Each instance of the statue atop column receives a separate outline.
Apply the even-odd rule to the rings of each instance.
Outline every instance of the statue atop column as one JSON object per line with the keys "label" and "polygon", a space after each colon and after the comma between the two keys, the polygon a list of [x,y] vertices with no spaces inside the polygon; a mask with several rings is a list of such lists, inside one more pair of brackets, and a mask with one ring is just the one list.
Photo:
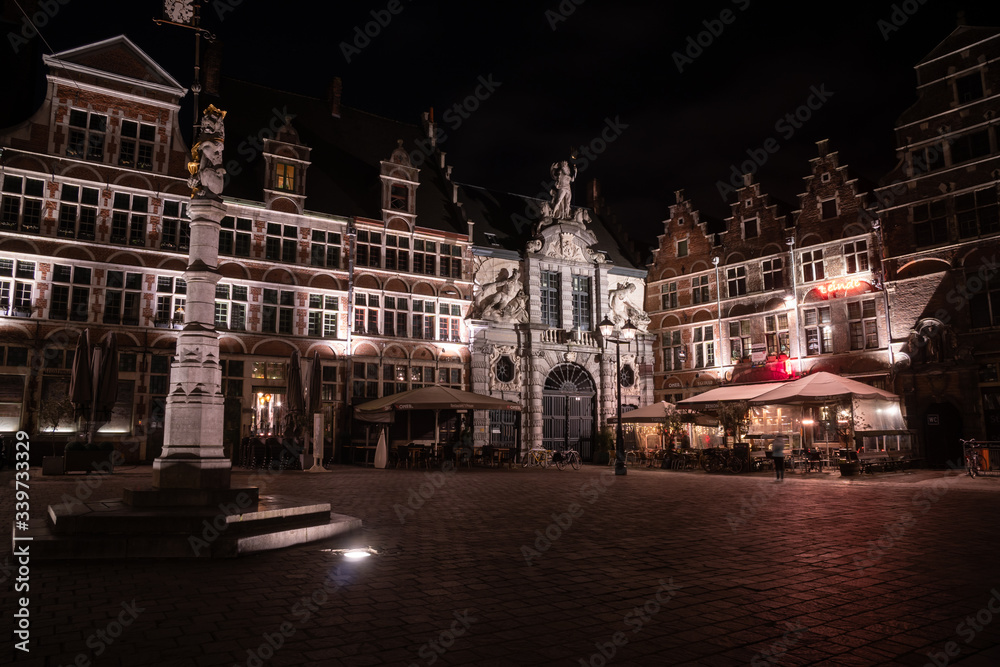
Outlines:
{"label": "statue atop column", "polygon": [[575,165],[571,166],[568,161],[564,160],[551,165],[550,172],[554,185],[550,192],[552,196],[551,215],[552,219],[571,219],[571,186],[577,175],[577,169]]}
{"label": "statue atop column", "polygon": [[192,190],[192,198],[219,199],[224,185],[226,171],[222,166],[222,158],[225,136],[224,120],[226,113],[210,104],[203,114],[198,138],[191,151],[193,160],[187,164],[190,175],[188,183]]}

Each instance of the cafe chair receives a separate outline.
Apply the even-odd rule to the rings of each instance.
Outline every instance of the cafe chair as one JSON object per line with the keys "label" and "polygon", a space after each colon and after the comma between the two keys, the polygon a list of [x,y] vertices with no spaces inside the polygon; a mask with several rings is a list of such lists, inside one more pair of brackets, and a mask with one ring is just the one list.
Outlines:
{"label": "cafe chair", "polygon": [[251,466],[256,469],[266,468],[270,461],[266,444],[261,438],[254,438],[250,441],[251,457]]}
{"label": "cafe chair", "polygon": [[425,447],[417,445],[411,445],[410,448],[411,456],[415,467],[422,465],[427,469],[429,466],[428,449]]}
{"label": "cafe chair", "polygon": [[401,466],[405,468],[409,466],[410,456],[409,449],[409,445],[398,445],[396,449],[397,455],[395,464],[397,468]]}

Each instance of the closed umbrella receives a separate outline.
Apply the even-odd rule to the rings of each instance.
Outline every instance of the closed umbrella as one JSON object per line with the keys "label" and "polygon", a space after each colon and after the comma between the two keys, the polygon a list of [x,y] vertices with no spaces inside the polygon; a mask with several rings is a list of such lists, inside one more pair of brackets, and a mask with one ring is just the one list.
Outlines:
{"label": "closed umbrella", "polygon": [[71,374],[69,392],[69,398],[75,409],[77,417],[86,418],[90,415],[93,397],[93,372],[91,366],[89,331],[85,329],[80,335],[76,349]]}
{"label": "closed umbrella", "polygon": [[287,376],[288,389],[285,401],[289,426],[294,427],[297,417],[303,413],[305,408],[305,404],[302,381],[300,358],[299,350],[294,350],[291,355],[289,362],[289,370]]}
{"label": "closed umbrella", "polygon": [[[313,419],[322,412],[322,367],[321,358],[317,350],[313,355],[309,367],[309,375],[306,396],[306,411]],[[318,429],[314,427],[312,435],[312,453],[314,461],[308,472],[326,472],[321,463],[322,457],[322,421]]]}
{"label": "closed umbrella", "polygon": [[118,354],[116,336],[110,331],[102,340],[100,344],[95,346],[92,365],[93,374],[92,433],[96,433],[99,427],[111,419],[113,409],[117,401],[118,387]]}
{"label": "closed umbrella", "polygon": [[320,413],[322,409],[322,371],[321,358],[318,352],[314,352],[309,368],[310,372],[308,384],[307,399],[307,412],[309,415]]}

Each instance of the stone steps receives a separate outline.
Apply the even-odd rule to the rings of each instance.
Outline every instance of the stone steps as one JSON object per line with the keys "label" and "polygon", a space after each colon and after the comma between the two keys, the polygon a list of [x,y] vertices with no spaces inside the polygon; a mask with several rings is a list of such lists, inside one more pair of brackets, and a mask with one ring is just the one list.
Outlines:
{"label": "stone steps", "polygon": [[129,506],[122,499],[50,506],[46,521],[29,521],[29,531],[16,531],[18,537],[31,539],[16,542],[20,545],[28,544],[33,558],[41,560],[76,559],[233,557],[326,539],[360,529],[362,520],[332,512],[329,503],[312,503],[284,496],[262,496],[256,505],[242,509],[232,504],[217,506]]}

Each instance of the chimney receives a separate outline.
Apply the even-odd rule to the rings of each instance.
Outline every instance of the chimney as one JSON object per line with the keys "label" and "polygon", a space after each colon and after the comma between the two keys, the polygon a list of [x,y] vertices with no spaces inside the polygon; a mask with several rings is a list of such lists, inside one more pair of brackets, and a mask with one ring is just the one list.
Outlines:
{"label": "chimney", "polygon": [[327,98],[330,105],[331,117],[340,118],[341,114],[342,81],[340,77],[335,77],[329,86],[328,91]]}
{"label": "chimney", "polygon": [[587,203],[589,207],[597,211],[600,206],[600,183],[595,177],[588,182],[587,195]]}
{"label": "chimney", "polygon": [[204,92],[208,95],[215,96],[219,95],[221,72],[221,68],[223,56],[223,43],[221,39],[217,39],[207,46],[201,67],[204,73]]}

